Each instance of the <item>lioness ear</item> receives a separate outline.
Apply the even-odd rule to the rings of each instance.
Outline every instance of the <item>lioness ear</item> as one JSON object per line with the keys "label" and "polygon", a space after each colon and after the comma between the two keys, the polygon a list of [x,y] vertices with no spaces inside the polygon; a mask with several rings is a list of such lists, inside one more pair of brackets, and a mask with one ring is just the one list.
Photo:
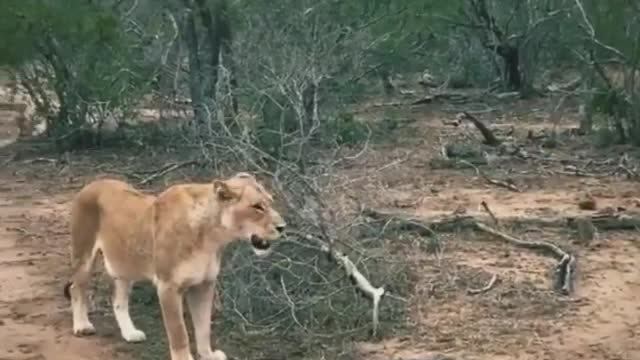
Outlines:
{"label": "lioness ear", "polygon": [[235,196],[235,194],[229,186],[224,182],[219,180],[215,180],[213,183],[213,188],[214,192],[219,200],[226,201],[233,199]]}

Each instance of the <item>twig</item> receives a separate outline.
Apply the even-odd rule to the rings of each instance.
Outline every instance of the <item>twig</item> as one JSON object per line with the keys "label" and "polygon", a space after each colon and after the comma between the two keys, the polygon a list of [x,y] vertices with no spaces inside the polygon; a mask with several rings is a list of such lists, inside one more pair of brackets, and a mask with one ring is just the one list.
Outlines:
{"label": "twig", "polygon": [[478,176],[480,176],[486,180],[490,184],[505,188],[515,192],[520,192],[520,189],[515,186],[515,185],[499,180],[493,179],[489,177],[482,171],[476,166],[470,162],[465,160],[458,160],[459,162],[469,166],[473,168],[476,172]]}
{"label": "twig", "polygon": [[14,153],[7,159],[0,164],[0,168],[5,166],[9,164],[11,162],[17,157],[17,153]]}
{"label": "twig", "polygon": [[606,177],[609,175],[607,174],[602,174],[588,173],[583,171],[579,169],[576,169],[572,171],[568,170],[550,170],[551,173],[570,176],[585,177],[595,178],[602,177]]}
{"label": "twig", "polygon": [[284,282],[284,278],[280,275],[280,283],[285,297],[290,306],[291,314],[292,318],[301,329],[306,329],[300,322],[297,318],[295,304],[289,295],[287,291],[287,289]]}
{"label": "twig", "polygon": [[486,201],[482,200],[481,205],[484,209],[489,215],[492,219],[494,223],[494,226],[499,227],[499,222],[497,218],[493,212],[491,210],[488,205]]}
{"label": "twig", "polygon": [[196,164],[199,162],[195,160],[186,161],[181,163],[175,163],[171,165],[165,167],[159,171],[150,175],[139,183],[139,185],[144,185],[154,180],[159,177],[163,176],[171,172],[186,166]]}
{"label": "twig", "polygon": [[497,279],[498,279],[497,274],[494,274],[486,286],[483,287],[478,289],[469,289],[467,290],[467,294],[471,295],[475,295],[487,292],[492,289],[495,284]]}

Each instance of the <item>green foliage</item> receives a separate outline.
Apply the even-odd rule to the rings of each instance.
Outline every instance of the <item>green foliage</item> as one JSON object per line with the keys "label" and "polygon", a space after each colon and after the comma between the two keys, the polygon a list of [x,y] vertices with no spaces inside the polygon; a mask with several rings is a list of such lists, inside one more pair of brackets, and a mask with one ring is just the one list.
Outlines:
{"label": "green foliage", "polygon": [[37,11],[34,1],[24,0],[7,0],[2,5],[3,9],[0,12],[0,42],[0,65],[17,66],[35,56],[35,39],[32,33],[28,29],[25,19],[28,15]]}
{"label": "green foliage", "polygon": [[89,122],[100,122],[111,113],[125,118],[129,109],[139,98],[148,92],[155,68],[154,64],[144,63],[142,39],[127,30],[125,21],[115,8],[105,3],[97,3],[78,0],[60,1],[27,0],[19,2],[10,0],[0,18],[0,36],[3,40],[0,55],[0,64],[6,64],[17,72],[26,71],[36,74],[30,85],[40,94],[55,92],[59,108],[49,99],[41,99],[40,103],[49,105],[49,109],[38,109],[44,112],[43,116],[55,118],[49,131],[58,139],[58,144],[64,147],[95,144],[100,137],[88,129]]}
{"label": "green foliage", "polygon": [[74,51],[81,51],[88,46],[95,45],[96,50],[103,50],[106,46],[113,45],[122,40],[119,33],[118,20],[115,14],[94,5],[90,2],[78,0],[59,1],[26,0],[22,1],[10,0],[3,4],[3,11],[0,16],[0,35],[3,39],[1,63],[15,66],[33,60],[39,55],[47,52],[47,38],[52,38]]}

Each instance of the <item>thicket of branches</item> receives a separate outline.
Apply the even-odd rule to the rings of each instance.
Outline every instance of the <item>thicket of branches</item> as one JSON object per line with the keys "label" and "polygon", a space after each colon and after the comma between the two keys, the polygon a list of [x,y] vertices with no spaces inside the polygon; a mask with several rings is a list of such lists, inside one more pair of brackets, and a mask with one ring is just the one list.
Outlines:
{"label": "thicket of branches", "polygon": [[[390,76],[428,71],[437,78],[436,84],[454,87],[481,87],[518,91],[525,96],[547,92],[544,81],[551,70],[575,70],[583,75],[582,87],[572,92],[581,96],[589,114],[597,114],[596,124],[589,115],[582,130],[589,131],[595,126],[610,127],[621,142],[636,140],[637,121],[638,5],[630,0],[614,4],[589,0],[549,0],[541,1],[467,0],[456,2],[438,0],[393,2],[388,0],[357,1],[344,4],[333,1],[280,1],[271,5],[256,1],[197,0],[65,1],[28,0],[8,2],[0,18],[3,40],[0,62],[14,74],[22,91],[28,93],[36,108],[36,121],[47,121],[47,134],[63,146],[94,145],[101,140],[99,128],[107,121],[120,126],[136,121],[135,107],[152,103],[166,118],[176,114],[176,109],[190,108],[192,134],[248,131],[263,148],[276,152],[289,147],[291,133],[304,137],[327,136],[345,126],[343,137],[365,138],[348,117],[338,115],[342,106],[373,89],[391,90]],[[282,140],[274,132],[288,135]]]}
{"label": "thicket of branches", "polygon": [[[523,96],[576,95],[587,109],[581,130],[607,129],[622,143],[640,140],[640,93],[636,84],[640,57],[640,6],[636,1],[556,0],[505,0],[417,1],[368,0],[344,2],[332,0],[229,1],[225,0],[27,0],[6,2],[0,15],[0,63],[16,77],[16,90],[28,94],[35,107],[34,121],[46,123],[45,135],[63,149],[104,144],[106,134],[123,138],[140,137],[149,141],[179,141],[198,149],[199,159],[222,169],[231,163],[269,178],[286,202],[295,231],[270,263],[258,262],[240,251],[232,254],[222,280],[225,324],[248,331],[319,334],[336,339],[371,328],[368,315],[376,317],[383,284],[393,284],[382,307],[382,323],[401,323],[402,301],[396,298],[406,292],[410,283],[400,255],[389,257],[380,238],[352,241],[360,235],[353,209],[336,209],[324,201],[342,190],[333,170],[340,162],[357,157],[380,130],[356,120],[347,110],[363,96],[375,94],[395,95],[394,76],[422,73],[425,86],[443,88],[475,87],[498,91],[517,91]],[[549,87],[549,77],[572,70],[582,78],[574,87]],[[163,120],[153,127],[139,122],[142,108]],[[347,279],[351,277],[367,299],[362,302]]]}

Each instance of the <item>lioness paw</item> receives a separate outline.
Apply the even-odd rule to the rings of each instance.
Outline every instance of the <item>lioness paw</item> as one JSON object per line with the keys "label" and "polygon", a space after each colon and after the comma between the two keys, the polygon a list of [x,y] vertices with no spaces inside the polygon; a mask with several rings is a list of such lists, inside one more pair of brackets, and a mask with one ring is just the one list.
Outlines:
{"label": "lioness paw", "polygon": [[215,350],[209,355],[201,357],[201,360],[227,360],[227,356],[226,355],[223,351],[219,350]]}
{"label": "lioness paw", "polygon": [[146,340],[146,336],[144,332],[140,330],[136,329],[133,329],[125,333],[123,331],[122,335],[125,340],[126,341],[132,343],[138,342],[142,342]]}
{"label": "lioness paw", "polygon": [[73,332],[75,336],[85,336],[95,334],[96,331],[94,327],[91,323],[87,323],[82,325],[74,326]]}

